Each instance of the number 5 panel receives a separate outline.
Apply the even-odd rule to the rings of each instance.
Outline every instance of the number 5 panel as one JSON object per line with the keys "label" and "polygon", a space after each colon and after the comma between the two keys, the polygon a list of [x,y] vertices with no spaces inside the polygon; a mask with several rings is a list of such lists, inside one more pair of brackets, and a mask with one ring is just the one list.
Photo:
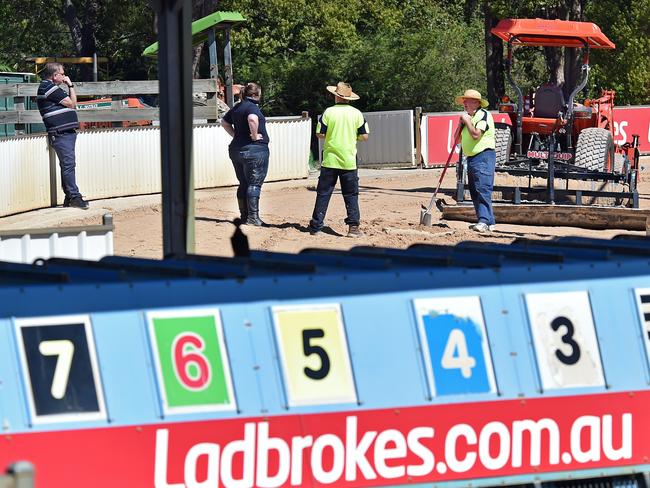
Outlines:
{"label": "number 5 panel", "polygon": [[314,305],[273,307],[272,311],[276,340],[280,353],[282,370],[287,392],[287,401],[289,406],[299,406],[338,403],[350,403],[358,401],[348,351],[348,347],[339,304],[326,305]]}
{"label": "number 5 panel", "polygon": [[89,315],[15,319],[15,325],[23,374],[25,380],[31,420],[34,424],[70,421],[105,420],[107,417],[99,375],[95,349]]}
{"label": "number 5 panel", "polygon": [[585,291],[572,292],[542,293],[526,294],[525,297],[537,361],[543,389],[551,389],[579,387],[605,386],[605,381],[588,293]]}
{"label": "number 5 panel", "polygon": [[425,367],[431,396],[465,394],[494,393],[496,389],[487,336],[479,296],[471,297],[447,297],[413,300]]}
{"label": "number 5 panel", "polygon": [[147,312],[146,315],[164,413],[186,413],[237,409],[230,371],[229,362],[218,309],[176,309],[164,311]]}

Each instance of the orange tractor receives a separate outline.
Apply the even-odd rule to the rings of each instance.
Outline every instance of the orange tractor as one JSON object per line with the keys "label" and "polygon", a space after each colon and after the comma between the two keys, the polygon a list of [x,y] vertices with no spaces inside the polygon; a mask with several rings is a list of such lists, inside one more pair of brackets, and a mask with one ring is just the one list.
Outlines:
{"label": "orange tractor", "polygon": [[[547,182],[545,193],[547,202],[552,203],[568,195],[573,196],[576,204],[582,204],[582,197],[612,197],[616,203],[625,203],[638,208],[637,178],[638,168],[638,137],[633,143],[619,146],[614,143],[614,123],[613,112],[615,91],[603,90],[599,98],[577,102],[576,96],[587,84],[590,69],[589,62],[589,49],[614,49],[614,45],[595,24],[586,22],[534,19],[504,19],[491,32],[507,43],[506,75],[517,96],[516,104],[504,96],[499,106],[499,112],[509,113],[511,124],[496,123],[497,173],[528,177],[528,187],[515,187],[513,194],[515,203],[521,203],[522,193],[539,197],[540,189],[531,187],[532,178],[545,178]],[[583,48],[581,78],[566,99],[562,87],[549,83],[543,84],[533,93],[525,95],[513,79],[512,72],[514,47],[535,46],[577,48]],[[569,180],[619,183],[623,191],[583,190],[569,190]],[[460,163],[458,197],[462,200],[464,196],[463,169]],[[566,189],[555,189],[555,178],[566,179]],[[497,191],[507,189],[503,187],[494,187]]]}

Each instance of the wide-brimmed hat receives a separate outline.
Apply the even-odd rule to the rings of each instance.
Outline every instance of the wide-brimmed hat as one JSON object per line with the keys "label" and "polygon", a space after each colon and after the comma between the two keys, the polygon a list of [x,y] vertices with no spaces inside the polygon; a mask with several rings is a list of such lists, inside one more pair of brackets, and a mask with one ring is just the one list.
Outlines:
{"label": "wide-brimmed hat", "polygon": [[360,97],[352,91],[351,87],[348,83],[344,82],[338,82],[337,86],[327,86],[327,90],[331,93],[336,95],[341,98],[347,100],[358,100]]}
{"label": "wide-brimmed hat", "polygon": [[481,107],[486,108],[489,104],[488,100],[482,99],[481,93],[473,89],[469,89],[464,92],[464,94],[456,97],[455,99],[455,103],[462,105],[465,99],[472,99],[480,101]]}

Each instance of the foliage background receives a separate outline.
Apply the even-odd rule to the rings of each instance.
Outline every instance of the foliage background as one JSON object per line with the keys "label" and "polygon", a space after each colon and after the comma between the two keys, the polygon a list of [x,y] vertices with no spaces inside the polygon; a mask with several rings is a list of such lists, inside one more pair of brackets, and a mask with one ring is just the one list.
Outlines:
{"label": "foliage background", "polygon": [[[650,0],[494,0],[449,2],[438,0],[349,0],[344,4],[327,0],[192,0],[194,19],[216,10],[239,10],[249,21],[233,30],[232,37],[235,82],[258,81],[264,88],[263,108],[268,115],[296,114],[306,110],[315,115],[331,103],[324,86],[345,79],[362,98],[356,105],[363,110],[388,110],[421,106],[426,111],[456,110],[452,97],[470,86],[490,95],[504,82],[497,50],[497,62],[486,54],[486,28],[505,17],[536,17],[594,21],[618,47],[615,51],[593,51],[588,95],[594,96],[604,87],[617,90],[617,104],[650,104]],[[142,49],[156,40],[154,13],[148,0],[0,0],[0,13],[6,27],[0,31],[0,70],[34,71],[34,67],[24,59],[33,56],[97,55],[110,57],[108,69],[101,67],[100,79],[156,79],[156,62],[141,56]],[[572,60],[529,48],[518,53],[515,77],[525,88],[531,88],[550,77],[570,81]],[[196,75],[208,77],[207,50],[198,48]],[[87,68],[65,67],[77,79],[91,79]]]}

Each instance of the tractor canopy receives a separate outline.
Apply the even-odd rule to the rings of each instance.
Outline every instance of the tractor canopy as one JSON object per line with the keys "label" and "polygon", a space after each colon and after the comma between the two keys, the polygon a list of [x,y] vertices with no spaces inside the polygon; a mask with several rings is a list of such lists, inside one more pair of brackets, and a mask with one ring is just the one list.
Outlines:
{"label": "tractor canopy", "polygon": [[507,42],[512,42],[513,45],[530,46],[569,47],[577,48],[587,46],[592,49],[615,49],[615,44],[607,38],[596,24],[588,22],[538,19],[503,19],[490,31],[496,36]]}

